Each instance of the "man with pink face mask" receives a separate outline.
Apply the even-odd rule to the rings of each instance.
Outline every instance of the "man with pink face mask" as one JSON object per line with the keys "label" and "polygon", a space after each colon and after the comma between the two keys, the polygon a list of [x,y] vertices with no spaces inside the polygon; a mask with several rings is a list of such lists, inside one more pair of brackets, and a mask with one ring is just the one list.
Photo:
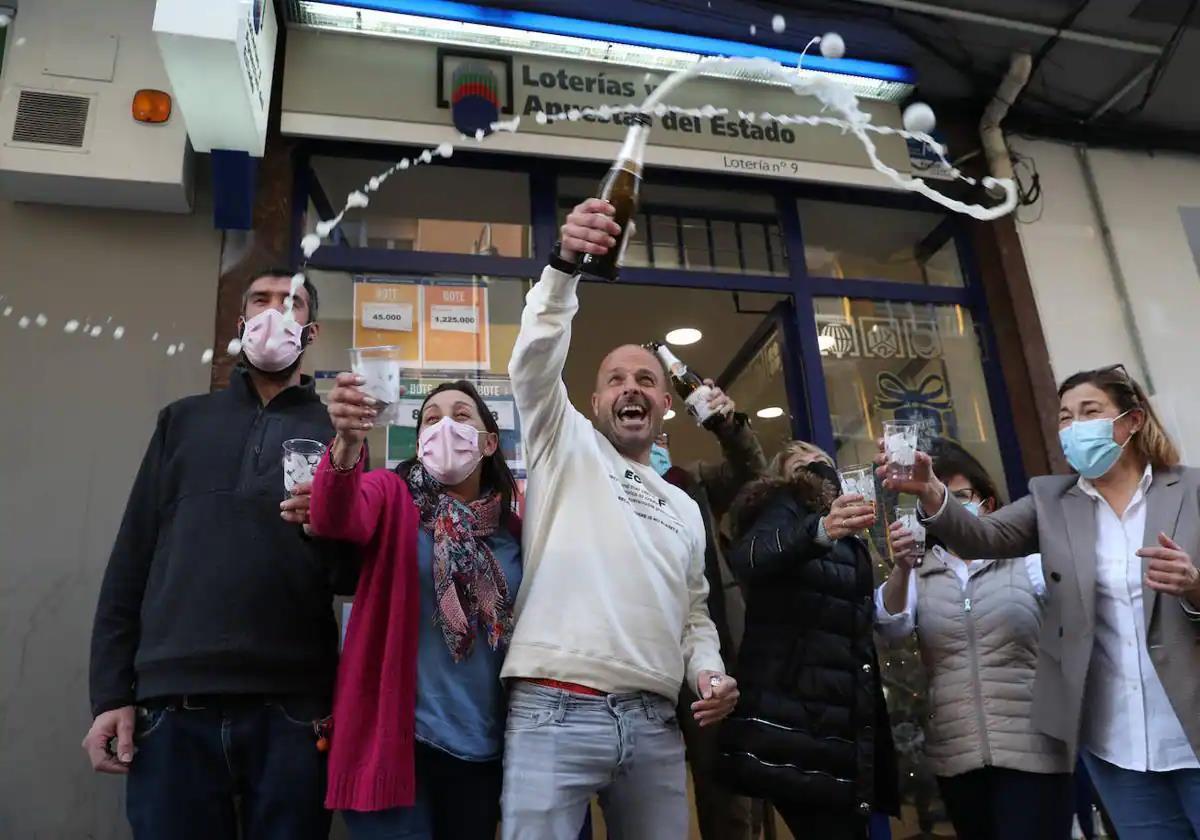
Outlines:
{"label": "man with pink face mask", "polygon": [[292,272],[271,270],[255,276],[245,291],[239,325],[243,354],[226,390],[184,398],[163,409],[132,489],[101,588],[92,637],[90,689],[94,722],[83,744],[97,772],[127,775],[127,813],[136,838],[190,837],[306,840],[327,837],[330,816],[324,809],[325,759],[317,744],[329,707],[337,656],[337,631],[331,604],[335,590],[346,592],[354,564],[344,544],[311,539],[281,515],[284,487],[281,443],[294,437],[329,442],[334,429],[310,379],[299,372],[303,351],[318,335],[316,290],[306,280],[288,307]]}

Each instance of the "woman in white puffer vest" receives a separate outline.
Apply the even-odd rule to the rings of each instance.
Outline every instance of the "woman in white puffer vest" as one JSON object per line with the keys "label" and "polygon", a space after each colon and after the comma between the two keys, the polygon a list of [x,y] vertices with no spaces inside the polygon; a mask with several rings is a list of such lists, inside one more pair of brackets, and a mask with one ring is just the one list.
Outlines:
{"label": "woman in white puffer vest", "polygon": [[[930,716],[926,723],[925,754],[959,838],[966,840],[1068,840],[1074,804],[1069,759],[1065,744],[1034,730],[1031,717],[1042,603],[1046,590],[1039,555],[1011,560],[978,560],[967,563],[937,544],[920,559],[912,550],[912,536],[897,523],[890,530],[895,564],[890,576],[876,593],[877,630],[886,641],[901,642],[915,631],[928,680]],[[977,460],[957,447],[935,459],[935,473],[963,505],[983,517],[1001,505],[995,485]]]}

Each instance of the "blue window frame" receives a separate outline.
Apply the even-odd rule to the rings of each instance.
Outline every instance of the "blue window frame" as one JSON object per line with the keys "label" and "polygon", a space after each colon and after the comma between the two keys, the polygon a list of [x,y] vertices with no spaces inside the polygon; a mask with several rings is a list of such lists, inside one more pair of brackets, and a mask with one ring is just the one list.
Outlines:
{"label": "blue window frame", "polygon": [[[794,413],[804,410],[794,424],[794,433],[804,435],[828,451],[835,451],[835,439],[817,333],[814,299],[823,297],[962,306],[971,316],[978,330],[985,382],[1011,499],[1024,495],[1026,479],[986,303],[965,219],[948,213],[937,234],[955,242],[965,284],[961,287],[922,285],[870,278],[847,279],[809,274],[804,256],[804,236],[796,199],[803,198],[928,212],[932,205],[917,196],[852,187],[769,181],[715,173],[654,169],[646,177],[664,185],[743,190],[772,195],[777,213],[770,219],[735,213],[729,217],[778,224],[782,237],[786,274],[747,274],[677,268],[623,266],[619,283],[790,295],[790,311],[780,315],[786,322],[782,337],[799,357],[799,376],[788,375],[786,385]],[[598,182],[605,170],[604,164],[463,151],[437,165],[524,171],[530,179],[532,258],[420,252],[355,247],[335,233],[330,243],[316,251],[307,264],[313,268],[354,273],[424,274],[435,273],[537,278],[558,236],[559,212],[558,179],[563,175],[593,177]],[[296,172],[292,257],[295,268],[304,262],[299,244],[309,199],[323,219],[336,212],[315,178],[309,161],[313,155],[351,157],[389,161],[419,153],[420,149],[311,140],[301,147]]]}

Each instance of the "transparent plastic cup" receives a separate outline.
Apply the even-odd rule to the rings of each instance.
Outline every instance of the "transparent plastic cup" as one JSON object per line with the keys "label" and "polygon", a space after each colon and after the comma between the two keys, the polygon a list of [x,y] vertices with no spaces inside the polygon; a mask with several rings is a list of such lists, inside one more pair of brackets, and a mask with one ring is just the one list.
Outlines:
{"label": "transparent plastic cup", "polygon": [[917,509],[911,506],[896,506],[895,511],[895,521],[899,522],[904,528],[912,533],[915,543],[915,548],[918,561],[925,556],[926,529],[920,520]]}
{"label": "transparent plastic cup", "polygon": [[350,349],[352,371],[366,380],[360,387],[363,393],[377,401],[376,409],[378,413],[377,423],[388,422],[401,396],[402,369],[400,360],[402,356],[402,348],[395,346],[380,346]]}
{"label": "transparent plastic cup", "polygon": [[918,450],[920,428],[920,424],[912,421],[886,421],[883,425],[883,433],[888,477],[895,479],[911,479],[914,471],[915,455]]}
{"label": "transparent plastic cup", "polygon": [[839,471],[839,478],[843,495],[856,494],[862,495],[865,503],[874,505],[876,501],[876,495],[874,469],[873,465],[863,464],[846,468]]}
{"label": "transparent plastic cup", "polygon": [[293,493],[297,485],[312,481],[315,476],[317,468],[326,450],[326,445],[317,441],[305,439],[289,439],[282,444],[283,454],[284,486],[289,495]]}

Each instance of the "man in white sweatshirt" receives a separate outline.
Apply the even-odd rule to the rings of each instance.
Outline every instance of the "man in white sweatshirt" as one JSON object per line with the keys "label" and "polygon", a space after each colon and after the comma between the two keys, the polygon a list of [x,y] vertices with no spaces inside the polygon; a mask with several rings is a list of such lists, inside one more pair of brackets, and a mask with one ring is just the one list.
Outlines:
{"label": "man in white sweatshirt", "polygon": [[703,726],[730,714],[738,697],[736,680],[724,674],[717,633],[707,612],[704,567],[705,530],[697,505],[681,490],[666,482],[649,463],[650,447],[671,401],[664,372],[654,354],[636,345],[619,346],[602,361],[590,406],[595,424],[571,406],[562,378],[577,301],[574,263],[581,252],[605,254],[619,232],[609,203],[592,198],[573,209],[562,229],[562,239],[538,283],[529,292],[509,370],[522,424],[529,479],[523,532],[525,575],[516,603],[516,627],[502,673],[512,686],[506,732],[502,827],[505,840],[575,840],[592,796],[598,792],[612,838],[686,838],[688,825],[684,747],[674,707],[684,679],[700,698],[691,711]]}

